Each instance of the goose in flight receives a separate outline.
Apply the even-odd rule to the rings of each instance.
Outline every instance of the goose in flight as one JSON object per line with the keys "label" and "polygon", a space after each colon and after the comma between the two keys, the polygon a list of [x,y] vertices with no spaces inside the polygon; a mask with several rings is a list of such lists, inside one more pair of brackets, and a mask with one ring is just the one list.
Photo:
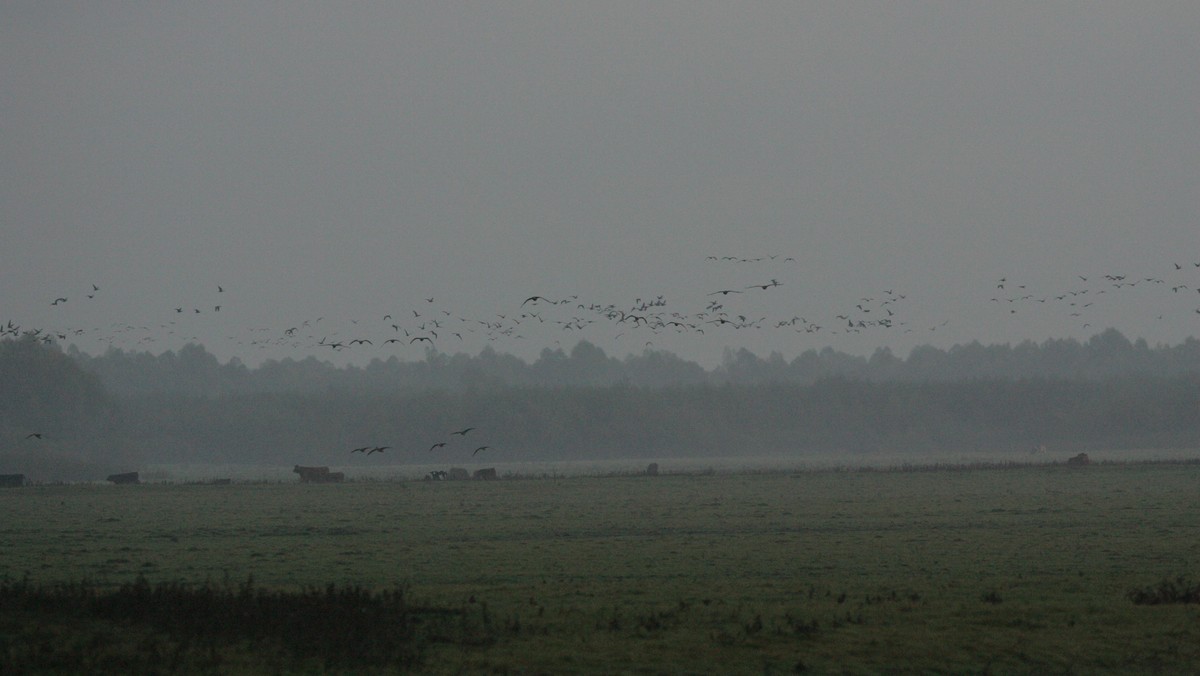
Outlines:
{"label": "goose in flight", "polygon": [[434,444],[430,447],[429,452],[431,452],[435,449],[440,448],[446,446],[446,442],[439,442]]}
{"label": "goose in flight", "polygon": [[28,439],[43,439],[43,433],[34,432],[29,434],[24,438]]}
{"label": "goose in flight", "polygon": [[457,435],[464,436],[469,432],[477,428],[474,427],[469,427],[464,429],[450,433],[453,435]]}
{"label": "goose in flight", "polygon": [[492,447],[484,445],[486,446],[481,446],[477,448],[473,451],[472,456],[476,455],[477,453],[481,451],[490,449]]}
{"label": "goose in flight", "polygon": [[724,289],[726,290],[722,290],[708,294],[709,296],[716,295],[727,295],[731,293],[744,293],[741,291],[729,289]]}
{"label": "goose in flight", "polygon": [[368,455],[379,452],[380,453],[392,447],[389,446],[377,446],[367,451],[366,455]]}

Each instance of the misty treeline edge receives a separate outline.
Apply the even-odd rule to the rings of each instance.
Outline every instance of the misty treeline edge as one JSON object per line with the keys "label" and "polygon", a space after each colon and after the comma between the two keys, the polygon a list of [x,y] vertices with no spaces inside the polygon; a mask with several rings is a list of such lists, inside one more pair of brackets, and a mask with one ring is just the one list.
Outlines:
{"label": "misty treeline edge", "polygon": [[[107,390],[99,377],[80,368],[77,361],[31,337],[0,342],[0,473],[24,473],[32,478],[55,479],[83,479],[101,476],[112,467],[132,463],[138,459],[125,442],[122,412],[118,402]],[[42,438],[29,438],[36,433]]]}
{"label": "misty treeline edge", "polygon": [[1097,449],[1195,447],[1200,406],[1200,376],[1165,379],[1125,378],[1093,383],[1040,380],[945,383],[865,382],[831,378],[812,385],[689,385],[655,389],[626,386],[543,388],[514,388],[493,392],[432,392],[416,394],[251,394],[206,398],[180,396],[139,398],[125,402],[129,436],[141,451],[158,461],[191,462],[339,463],[352,461],[345,451],[359,444],[389,443],[389,461],[471,463],[470,445],[428,452],[429,443],[438,440],[462,420],[477,425],[493,448],[486,462],[571,459],[654,458],[886,451],[977,450],[1025,452],[1044,444],[1060,452]]}
{"label": "misty treeline edge", "polygon": [[[139,462],[304,463],[336,464],[351,461],[345,451],[362,444],[389,444],[388,462],[469,462],[467,447],[429,454],[428,446],[464,424],[478,427],[494,450],[488,461],[793,454],[808,452],[1027,450],[1044,444],[1058,451],[1122,448],[1193,448],[1200,442],[1200,369],[1148,375],[1131,372],[1096,380],[1048,377],[903,380],[832,374],[812,383],[703,381],[648,387],[625,383],[598,385],[509,385],[491,380],[487,387],[432,388],[351,386],[338,381],[288,392],[231,392],[209,396],[183,392],[113,396],[90,368],[99,358],[72,357],[31,340],[0,341],[0,374],[7,384],[0,402],[0,472],[24,472],[38,478],[94,478],[107,468],[126,468]],[[222,365],[196,345],[172,357],[135,356],[134,361],[213,365],[217,370],[245,368],[233,363]],[[1197,348],[1193,340],[1180,347],[1149,350],[1181,363]],[[430,371],[470,357],[431,357],[421,364]],[[669,355],[650,352],[641,358],[688,363]],[[36,444],[23,437],[35,427],[47,435]],[[367,373],[372,369],[329,369],[331,373]],[[580,358],[578,349],[556,361],[567,362]],[[515,360],[492,353],[474,359]],[[1092,340],[1087,350],[1112,343]],[[1125,341],[1134,354],[1145,351]]]}
{"label": "misty treeline edge", "polygon": [[743,348],[725,350],[721,364],[709,370],[666,351],[650,349],[618,360],[584,339],[569,350],[544,348],[532,364],[488,347],[474,357],[460,353],[451,355],[428,348],[423,360],[373,359],[365,366],[337,366],[317,358],[269,360],[251,369],[235,357],[224,364],[198,344],[156,355],[110,348],[104,355],[91,356],[71,346],[66,351],[87,371],[95,373],[114,396],[173,393],[207,396],[255,392],[323,392],[334,390],[361,392],[414,392],[430,390],[474,390],[526,386],[540,387],[628,385],[636,387],[661,387],[702,384],[753,384],[784,383],[809,385],[830,377],[870,381],[958,381],[976,379],[1012,380],[1034,378],[1095,381],[1118,376],[1168,377],[1200,372],[1200,340],[1189,337],[1180,344],[1151,346],[1142,338],[1132,342],[1113,328],[1082,342],[1072,339],[1049,339],[1039,344],[1028,340],[1015,345],[970,343],[943,350],[929,345],[915,347],[906,359],[895,356],[889,348],[879,348],[869,357],[851,355],[828,348],[807,350],[789,361],[776,351],[764,359]]}

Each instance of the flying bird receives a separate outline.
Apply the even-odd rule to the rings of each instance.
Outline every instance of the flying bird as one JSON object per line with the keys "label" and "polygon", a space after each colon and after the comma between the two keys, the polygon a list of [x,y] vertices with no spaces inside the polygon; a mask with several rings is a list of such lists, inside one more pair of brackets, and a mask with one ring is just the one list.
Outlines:
{"label": "flying bird", "polygon": [[369,447],[364,446],[364,447],[355,448],[349,452],[353,453],[358,453],[366,451]]}
{"label": "flying bird", "polygon": [[478,452],[489,449],[492,447],[484,445],[486,446],[481,446],[477,448],[473,451],[472,456],[476,455]]}
{"label": "flying bird", "polygon": [[67,302],[68,299],[65,297],[60,297],[55,299],[52,303],[52,305],[57,305],[61,303]]}
{"label": "flying bird", "polygon": [[440,442],[432,445],[429,450],[430,452],[434,450],[435,449],[440,448],[446,446],[446,442]]}
{"label": "flying bird", "polygon": [[378,446],[368,450],[366,454],[369,455],[378,452],[382,452],[390,448],[390,446]]}
{"label": "flying bird", "polygon": [[450,434],[455,435],[465,436],[469,432],[477,428],[474,427],[469,427],[462,430],[456,431]]}
{"label": "flying bird", "polygon": [[34,432],[35,433],[31,433],[24,438],[28,439],[43,439],[43,435],[42,433]]}

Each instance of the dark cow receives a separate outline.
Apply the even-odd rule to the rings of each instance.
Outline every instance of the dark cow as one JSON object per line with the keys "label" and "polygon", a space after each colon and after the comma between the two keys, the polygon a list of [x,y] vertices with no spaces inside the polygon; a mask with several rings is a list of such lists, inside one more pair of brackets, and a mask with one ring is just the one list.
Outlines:
{"label": "dark cow", "polygon": [[646,471],[646,475],[651,476],[657,476],[659,473],[659,465],[656,463],[650,463],[647,467]]}
{"label": "dark cow", "polygon": [[481,480],[494,480],[498,478],[495,468],[483,468],[475,471],[472,475],[474,479]]}
{"label": "dark cow", "polygon": [[1077,455],[1072,457],[1067,460],[1067,465],[1074,467],[1082,467],[1090,464],[1090,459],[1086,453],[1080,453]]}
{"label": "dark cow", "polygon": [[140,484],[138,472],[128,472],[109,475],[106,480],[114,484],[120,485],[127,484]]}
{"label": "dark cow", "polygon": [[26,478],[24,474],[0,474],[0,487],[19,487],[24,486],[26,482]]}
{"label": "dark cow", "polygon": [[446,478],[448,480],[465,480],[470,479],[470,474],[466,468],[452,467],[449,471]]}
{"label": "dark cow", "polygon": [[341,472],[331,473],[328,466],[305,466],[295,465],[293,471],[298,474],[301,482],[321,483],[340,482],[344,480],[344,473]]}
{"label": "dark cow", "polygon": [[301,482],[322,482],[329,472],[329,468],[326,466],[319,467],[313,466],[305,466],[295,465],[293,471],[298,474]]}

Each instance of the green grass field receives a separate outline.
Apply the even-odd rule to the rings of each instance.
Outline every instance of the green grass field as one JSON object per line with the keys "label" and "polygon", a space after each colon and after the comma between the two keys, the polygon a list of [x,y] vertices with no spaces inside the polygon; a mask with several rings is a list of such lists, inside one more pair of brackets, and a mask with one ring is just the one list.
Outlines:
{"label": "green grass field", "polygon": [[[372,482],[339,484],[105,485],[42,486],[0,490],[0,578],[49,585],[90,579],[102,588],[136,580],[240,585],[251,576],[260,589],[295,590],[337,584],[380,590],[401,588],[421,605],[455,612],[455,635],[434,636],[419,648],[421,673],[858,673],[895,672],[1090,673],[1195,672],[1200,669],[1200,604],[1134,604],[1129,594],[1172,578],[1200,578],[1200,464],[1117,464],[925,471],[829,472],[510,479],[492,482]],[[276,669],[355,671],[326,661],[256,662],[253,646],[224,646],[224,671]],[[10,616],[5,646],[17,650],[16,623]]]}

